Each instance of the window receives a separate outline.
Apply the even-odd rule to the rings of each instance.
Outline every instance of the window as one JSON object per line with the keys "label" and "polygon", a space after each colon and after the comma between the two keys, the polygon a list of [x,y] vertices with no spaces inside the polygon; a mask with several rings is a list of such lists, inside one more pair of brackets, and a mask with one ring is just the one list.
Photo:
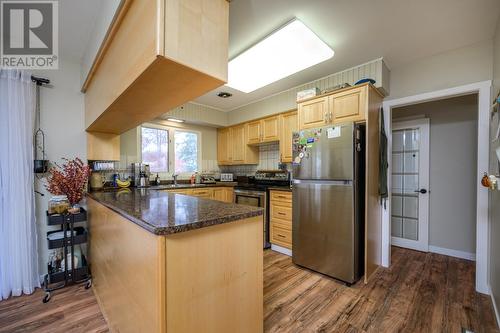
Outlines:
{"label": "window", "polygon": [[194,172],[198,171],[198,134],[194,132],[179,131],[175,131],[174,137],[175,147],[175,173],[181,173]]}
{"label": "window", "polygon": [[141,136],[142,143],[141,147],[142,155],[142,162],[150,165],[150,172],[168,172],[168,153],[169,149],[168,144],[169,133],[168,130],[144,127],[142,127]]}
{"label": "window", "polygon": [[150,165],[150,171],[153,173],[187,173],[191,174],[199,170],[200,153],[200,135],[198,132],[183,130],[178,130],[174,128],[157,128],[152,125],[149,127],[141,127],[141,140],[142,162]]}

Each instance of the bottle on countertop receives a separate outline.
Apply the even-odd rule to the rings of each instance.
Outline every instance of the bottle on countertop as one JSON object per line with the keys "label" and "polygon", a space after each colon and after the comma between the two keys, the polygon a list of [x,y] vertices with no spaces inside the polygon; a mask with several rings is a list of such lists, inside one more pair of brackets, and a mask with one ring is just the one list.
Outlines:
{"label": "bottle on countertop", "polygon": [[190,183],[191,185],[195,184],[195,174],[192,174],[191,178],[190,176]]}
{"label": "bottle on countertop", "polygon": [[197,173],[199,172],[195,172],[195,180],[196,184],[200,184],[201,182],[201,176]]}
{"label": "bottle on countertop", "polygon": [[155,183],[156,185],[160,185],[161,182],[160,179],[158,172],[155,178]]}

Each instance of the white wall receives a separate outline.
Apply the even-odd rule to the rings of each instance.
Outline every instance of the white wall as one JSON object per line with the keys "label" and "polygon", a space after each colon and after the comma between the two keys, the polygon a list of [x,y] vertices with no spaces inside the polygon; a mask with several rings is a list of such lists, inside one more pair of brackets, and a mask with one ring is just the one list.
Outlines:
{"label": "white wall", "polygon": [[[84,108],[83,95],[80,91],[80,72],[81,68],[79,63],[71,62],[61,59],[57,70],[36,71],[32,74],[49,78],[53,87],[41,88],[41,127],[46,135],[46,150],[47,158],[52,162],[62,163],[62,158],[73,158],[78,157],[86,162],[86,139],[84,125]],[[45,194],[44,198],[36,194],[36,212],[38,233],[39,265],[40,274],[45,274],[47,267],[47,250],[46,233],[48,229],[45,216],[50,195],[44,188],[46,178],[35,180],[35,189]]]}
{"label": "white wall", "polygon": [[475,254],[476,248],[476,181],[477,157],[477,118],[478,106],[477,95],[470,95],[450,99],[424,103],[393,109],[393,122],[400,118],[423,115],[430,119],[430,188],[429,245]]}
{"label": "white wall", "polygon": [[415,95],[421,93],[428,92],[491,79],[493,70],[493,45],[491,39],[490,39],[471,45],[431,56],[422,58],[411,63],[402,65],[391,69],[390,88],[390,94],[386,99],[392,99]]}

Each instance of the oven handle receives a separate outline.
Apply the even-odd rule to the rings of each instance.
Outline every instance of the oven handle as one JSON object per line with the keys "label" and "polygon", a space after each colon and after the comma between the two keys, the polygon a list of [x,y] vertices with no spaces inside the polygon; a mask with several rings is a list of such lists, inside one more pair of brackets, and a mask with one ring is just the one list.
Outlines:
{"label": "oven handle", "polygon": [[256,191],[252,191],[235,189],[234,191],[235,195],[242,195],[263,198],[267,197],[266,196],[266,192]]}

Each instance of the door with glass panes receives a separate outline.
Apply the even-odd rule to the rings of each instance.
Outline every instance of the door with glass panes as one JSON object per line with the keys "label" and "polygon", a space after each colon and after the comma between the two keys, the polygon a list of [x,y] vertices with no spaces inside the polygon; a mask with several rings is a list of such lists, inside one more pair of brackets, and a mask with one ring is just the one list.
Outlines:
{"label": "door with glass panes", "polygon": [[392,162],[391,171],[392,175],[391,216],[391,236],[392,245],[428,252],[429,191],[429,119],[423,118],[410,121],[394,122],[392,126]]}

